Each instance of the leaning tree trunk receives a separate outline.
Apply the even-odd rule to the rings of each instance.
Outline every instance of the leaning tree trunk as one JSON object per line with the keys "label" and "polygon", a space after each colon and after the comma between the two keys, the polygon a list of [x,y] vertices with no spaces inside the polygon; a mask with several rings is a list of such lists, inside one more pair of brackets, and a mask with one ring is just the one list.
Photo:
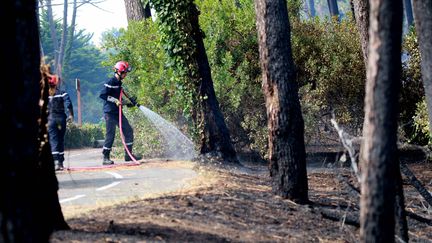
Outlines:
{"label": "leaning tree trunk", "polygon": [[356,23],[359,33],[365,65],[367,67],[368,52],[369,30],[369,1],[367,0],[353,0],[352,3],[354,10],[354,12]]}
{"label": "leaning tree trunk", "polygon": [[200,147],[200,153],[205,154],[213,152],[220,152],[224,160],[237,163],[238,161],[234,147],[231,141],[230,134],[217,100],[213,84],[210,67],[203,40],[203,33],[199,26],[199,12],[193,1],[190,5],[190,21],[192,33],[192,37],[196,45],[196,50],[193,56],[198,66],[198,73],[200,82],[198,82],[197,90],[199,91],[198,100],[200,109],[198,112],[198,124],[202,124],[204,130],[201,132]]}
{"label": "leaning tree trunk", "polygon": [[152,0],[151,2],[157,13],[160,23],[159,28],[164,34],[163,42],[167,52],[174,62],[178,72],[182,77],[181,85],[193,104],[190,103],[192,116],[196,126],[199,138],[198,147],[200,155],[208,154],[213,155],[220,155],[224,161],[238,163],[237,156],[230,138],[230,134],[221,111],[215,94],[211,72],[203,40],[204,35],[199,25],[199,12],[193,0],[176,1],[172,0]]}
{"label": "leaning tree trunk", "polygon": [[256,20],[258,32],[260,60],[261,64],[263,83],[262,85],[266,103],[268,121],[270,173],[275,193],[297,202],[304,203],[308,202],[308,188],[306,168],[304,137],[304,125],[298,93],[298,85],[296,81],[295,69],[292,54],[290,39],[290,26],[286,4],[285,0],[270,1],[264,0],[255,0],[256,16]]}
{"label": "leaning tree trunk", "polygon": [[47,140],[46,125],[47,118],[46,107],[48,98],[46,88],[41,92],[41,76],[40,69],[39,36],[36,15],[36,1],[10,0],[4,0],[0,9],[0,19],[4,26],[4,31],[11,34],[2,36],[2,44],[0,48],[0,56],[2,63],[8,63],[8,72],[14,73],[13,82],[4,82],[2,86],[3,93],[0,97],[0,113],[1,117],[0,126],[2,137],[10,139],[0,147],[2,166],[0,172],[0,242],[47,242],[52,231],[58,229],[67,229],[68,227],[63,218],[57,194],[58,184],[55,174],[53,161]]}
{"label": "leaning tree trunk", "polygon": [[126,13],[127,17],[128,23],[131,21],[138,21],[143,20],[146,18],[145,15],[145,10],[140,0],[124,0],[125,4]]}
{"label": "leaning tree trunk", "polygon": [[402,21],[403,8],[401,0],[371,0],[370,37],[365,104],[365,117],[362,147],[360,158],[363,165],[364,178],[362,182],[360,224],[361,222],[360,237],[361,242],[394,242],[395,228],[395,196],[397,192],[397,187],[402,186],[399,179],[400,175],[397,142],[398,97],[400,86],[401,61],[400,57],[401,49]]}
{"label": "leaning tree trunk", "polygon": [[413,0],[413,5],[416,31],[418,39],[421,58],[421,66],[422,78],[424,87],[428,113],[429,121],[429,130],[432,135],[432,0]]}

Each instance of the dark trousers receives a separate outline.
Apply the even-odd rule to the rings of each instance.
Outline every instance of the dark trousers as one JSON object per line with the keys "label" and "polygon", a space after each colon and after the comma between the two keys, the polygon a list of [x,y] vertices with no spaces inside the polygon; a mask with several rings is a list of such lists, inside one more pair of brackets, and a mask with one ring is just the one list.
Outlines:
{"label": "dark trousers", "polygon": [[48,126],[49,140],[53,157],[53,159],[62,162],[64,161],[64,138],[66,130],[66,116],[52,116],[48,118]]}
{"label": "dark trousers", "polygon": [[[116,132],[116,127],[119,126],[119,115],[117,114],[105,113],[106,131],[105,141],[103,149],[103,153],[106,154],[105,153],[109,154],[111,150],[114,140]],[[133,130],[128,121],[126,117],[122,114],[122,129],[125,140],[126,145],[131,148],[134,140]]]}

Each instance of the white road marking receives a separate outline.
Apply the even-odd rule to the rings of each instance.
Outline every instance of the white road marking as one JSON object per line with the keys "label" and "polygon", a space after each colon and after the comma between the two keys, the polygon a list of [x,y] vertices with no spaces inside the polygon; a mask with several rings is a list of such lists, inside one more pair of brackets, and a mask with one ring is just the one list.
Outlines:
{"label": "white road marking", "polygon": [[80,198],[87,196],[83,194],[81,194],[70,198],[66,198],[59,201],[61,203],[67,202],[70,201],[76,200]]}
{"label": "white road marking", "polygon": [[111,175],[117,179],[123,179],[123,176],[115,172],[106,172],[106,173]]}
{"label": "white road marking", "polygon": [[[81,156],[82,154],[83,153],[78,153],[76,154],[70,154],[66,157],[72,157]],[[93,154],[101,152],[99,150],[97,151],[85,152],[85,154]],[[70,151],[65,151],[65,153],[73,153]]]}
{"label": "white road marking", "polygon": [[114,182],[112,183],[102,187],[97,188],[96,191],[100,191],[105,190],[109,188],[113,187],[121,183],[122,182]]}

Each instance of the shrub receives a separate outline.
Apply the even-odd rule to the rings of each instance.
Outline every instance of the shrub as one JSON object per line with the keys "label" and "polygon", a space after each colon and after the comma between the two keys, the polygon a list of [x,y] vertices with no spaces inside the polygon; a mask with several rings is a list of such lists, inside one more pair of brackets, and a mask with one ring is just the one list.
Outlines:
{"label": "shrub", "polygon": [[[428,140],[428,129],[424,130],[422,124],[423,112],[424,101],[422,101],[424,94],[424,90],[421,78],[421,73],[420,54],[415,29],[412,29],[404,38],[403,45],[404,61],[402,65],[402,83],[400,99],[401,108],[400,115],[400,121],[402,130],[409,142],[417,144],[425,144]],[[425,134],[421,131],[425,130]]]}
{"label": "shrub", "polygon": [[86,123],[79,127],[76,123],[71,123],[67,125],[65,137],[65,148],[72,148],[93,147],[95,140],[104,139],[104,127],[100,124],[92,124]]}
{"label": "shrub", "polygon": [[414,141],[419,144],[425,145],[428,144],[432,144],[432,137],[430,133],[429,127],[429,123],[427,109],[426,102],[424,99],[420,102],[418,102],[417,107],[415,110],[415,116],[413,117],[414,127],[414,131],[410,142]]}
{"label": "shrub", "polygon": [[363,121],[363,107],[365,87],[366,73],[357,29],[354,22],[350,16],[338,22],[333,19],[321,19],[317,18],[301,21],[293,21],[292,41],[294,61],[297,67],[298,82],[301,86],[300,93],[306,123],[310,127],[306,127],[306,133],[313,132],[318,125],[323,115],[330,112],[334,112],[338,121],[344,126],[351,128],[351,132],[354,132],[361,128]]}

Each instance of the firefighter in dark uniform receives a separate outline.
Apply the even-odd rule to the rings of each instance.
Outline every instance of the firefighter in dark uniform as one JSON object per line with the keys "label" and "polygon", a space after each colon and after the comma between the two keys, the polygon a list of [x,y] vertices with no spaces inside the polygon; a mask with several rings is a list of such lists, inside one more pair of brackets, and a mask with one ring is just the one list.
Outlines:
{"label": "firefighter in dark uniform", "polygon": [[[100,94],[100,98],[104,100],[103,108],[106,125],[106,135],[102,153],[103,153],[103,165],[110,165],[115,163],[110,158],[110,154],[115,136],[116,128],[119,124],[119,106],[124,105],[131,107],[137,105],[135,98],[130,99],[128,103],[126,98],[125,100],[122,95],[123,104],[122,105],[119,99],[122,89],[122,81],[127,75],[127,73],[131,71],[131,68],[127,62],[123,61],[118,61],[114,67],[114,76],[105,82]],[[122,130],[126,145],[130,153],[132,153],[132,150],[134,138],[133,130],[124,114],[121,114],[122,124]],[[125,149],[125,161],[131,161],[132,159]],[[141,156],[131,154],[136,160],[141,160]]]}
{"label": "firefighter in dark uniform", "polygon": [[[64,140],[66,129],[66,122],[72,122],[74,116],[72,103],[68,94],[64,90],[60,90],[58,86],[59,79],[57,75],[49,75],[49,95],[48,112],[49,110],[48,119],[48,127],[49,139],[51,147],[51,151],[54,159],[55,170],[63,170],[64,154]],[[65,112],[65,107],[68,109],[68,117]]]}

